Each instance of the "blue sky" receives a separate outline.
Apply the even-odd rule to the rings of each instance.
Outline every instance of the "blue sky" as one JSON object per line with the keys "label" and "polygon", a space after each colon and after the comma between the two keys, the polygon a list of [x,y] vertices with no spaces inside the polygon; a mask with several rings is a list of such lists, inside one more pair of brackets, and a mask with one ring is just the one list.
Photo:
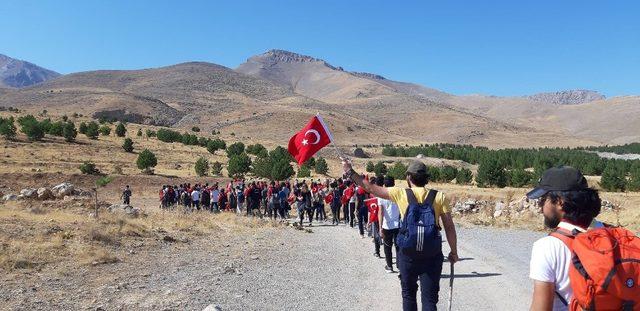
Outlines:
{"label": "blue sky", "polygon": [[415,82],[456,94],[524,95],[538,92],[580,88],[597,90],[608,96],[640,94],[640,1],[591,0],[481,1],[374,1],[267,1],[12,1],[2,0],[0,7],[0,53],[26,60],[62,73],[101,69],[134,69],[163,66],[193,60],[212,62],[234,68],[252,55],[274,48],[284,49],[320,58],[347,70],[373,72],[395,80]]}

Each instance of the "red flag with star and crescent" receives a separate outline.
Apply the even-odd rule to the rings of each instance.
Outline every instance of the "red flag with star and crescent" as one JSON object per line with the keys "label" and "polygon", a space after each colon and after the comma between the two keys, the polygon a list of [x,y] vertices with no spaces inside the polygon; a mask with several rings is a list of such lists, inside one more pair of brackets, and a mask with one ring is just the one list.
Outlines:
{"label": "red flag with star and crescent", "polygon": [[288,149],[289,153],[293,156],[299,165],[301,165],[309,159],[321,149],[332,142],[332,137],[327,126],[319,115],[316,115],[308,122],[304,128],[297,133],[289,140]]}

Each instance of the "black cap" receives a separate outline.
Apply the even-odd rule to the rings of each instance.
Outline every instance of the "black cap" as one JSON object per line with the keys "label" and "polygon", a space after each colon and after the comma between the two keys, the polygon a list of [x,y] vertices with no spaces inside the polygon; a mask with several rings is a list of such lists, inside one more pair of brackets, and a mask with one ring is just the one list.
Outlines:
{"label": "black cap", "polygon": [[417,174],[427,174],[427,167],[424,163],[420,161],[414,160],[409,165],[406,172],[408,173]]}
{"label": "black cap", "polygon": [[587,181],[580,171],[572,167],[566,166],[561,166],[557,167],[551,168],[544,172],[541,179],[540,179],[537,187],[526,194],[529,199],[537,199],[544,195],[550,191],[575,191],[588,189]]}

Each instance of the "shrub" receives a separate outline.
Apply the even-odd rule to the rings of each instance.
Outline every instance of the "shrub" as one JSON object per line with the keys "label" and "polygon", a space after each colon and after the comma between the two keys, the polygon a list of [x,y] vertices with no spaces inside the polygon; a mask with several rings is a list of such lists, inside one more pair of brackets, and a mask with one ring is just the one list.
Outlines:
{"label": "shrub", "polygon": [[379,161],[374,165],[374,169],[373,171],[377,177],[384,176],[386,173],[387,175],[387,168],[385,164],[383,162]]}
{"label": "shrub", "polygon": [[227,147],[227,156],[230,158],[235,155],[239,155],[245,152],[245,145],[241,142],[235,142],[237,143],[232,144]]}
{"label": "shrub", "polygon": [[47,133],[54,136],[63,136],[63,131],[65,124],[65,123],[61,121],[57,121],[57,122],[52,123],[48,126]]}
{"label": "shrub", "polygon": [[106,136],[110,135],[111,131],[111,129],[108,125],[104,125],[99,128],[100,135]]}
{"label": "shrub", "polygon": [[632,191],[640,191],[640,162],[636,162],[632,166],[630,170],[630,178],[627,184],[627,190]]}
{"label": "shrub", "polygon": [[11,117],[5,119],[0,117],[0,134],[8,140],[14,139],[17,133],[17,130],[14,123],[14,119],[15,118]]}
{"label": "shrub", "polygon": [[200,128],[196,126],[193,126],[191,130],[194,132],[200,132]]}
{"label": "shrub", "polygon": [[130,153],[133,152],[134,148],[133,146],[133,142],[131,138],[125,138],[122,146],[125,151],[126,152]]}
{"label": "shrub", "polygon": [[306,165],[302,165],[299,169],[297,175],[298,178],[306,178],[311,176],[311,172],[309,166]]}
{"label": "shrub", "polygon": [[45,132],[43,124],[38,121],[35,117],[30,115],[18,118],[18,122],[21,126],[21,132],[27,135],[28,139],[31,141],[39,141],[45,136]]}
{"label": "shrub", "polygon": [[127,130],[125,126],[122,122],[119,122],[116,127],[115,130],[116,135],[119,137],[124,137],[126,134]]}
{"label": "shrub", "polygon": [[257,155],[262,154],[267,151],[265,147],[263,145],[259,144],[255,144],[253,145],[248,145],[246,148],[246,152],[249,154]]}
{"label": "shrub", "polygon": [[509,172],[509,183],[508,181],[509,186],[518,188],[531,185],[534,179],[534,174],[527,171],[522,168],[515,168]]}
{"label": "shrub", "polygon": [[223,164],[218,161],[216,161],[212,163],[211,168],[212,175],[216,176],[220,176],[222,172],[223,166],[221,165]]}
{"label": "shrub", "polygon": [[156,132],[152,130],[148,129],[145,132],[146,136],[149,137],[156,137]]}
{"label": "shrub", "polygon": [[74,122],[68,122],[64,124],[63,132],[63,136],[67,142],[74,142],[77,136],[77,133]]}
{"label": "shrub", "polygon": [[141,170],[146,173],[152,173],[152,169],[157,165],[157,159],[154,153],[147,149],[144,149],[138,156],[136,163],[137,167]]}
{"label": "shrub", "polygon": [[368,161],[366,164],[365,168],[366,172],[372,173],[373,171],[374,173],[375,166],[373,162],[372,161]]}
{"label": "shrub", "polygon": [[140,130],[139,128],[136,134],[137,137],[142,137],[143,135],[141,128]]}
{"label": "shrub", "polygon": [[113,177],[109,176],[103,176],[96,180],[95,184],[99,187],[103,187],[107,185],[113,181],[114,179]]}
{"label": "shrub", "polygon": [[[178,132],[172,130],[166,129],[159,129],[156,134],[156,136],[160,141],[172,143],[175,142],[182,142],[182,136],[183,135]],[[153,136],[149,136],[149,132],[147,132],[147,133],[148,138]]]}
{"label": "shrub", "polygon": [[476,179],[478,186],[483,187],[498,186],[496,187],[502,188],[506,186],[507,182],[507,177],[503,166],[494,158],[488,158],[481,161],[478,169],[478,173]]}
{"label": "shrub", "polygon": [[289,161],[280,157],[279,159],[273,159],[273,165],[271,171],[271,178],[274,180],[284,180],[289,178],[295,174],[294,170]]}
{"label": "shrub", "polygon": [[96,167],[94,163],[87,161],[84,162],[84,163],[79,166],[79,168],[82,174],[92,175],[96,175],[100,173],[100,172]]}
{"label": "shrub", "polygon": [[600,185],[602,188],[608,191],[624,191],[626,184],[626,179],[624,170],[613,162],[610,162],[605,168],[602,174]]}
{"label": "shrub", "polygon": [[446,166],[442,168],[441,173],[440,180],[447,183],[452,181],[452,180],[456,178],[458,172],[457,168],[450,166]]}
{"label": "shrub", "polygon": [[199,176],[200,177],[208,175],[209,168],[209,164],[208,160],[203,157],[201,157],[195,162],[194,169],[198,177]]}
{"label": "shrub", "polygon": [[405,165],[401,162],[396,162],[388,171],[388,175],[393,178],[398,180],[402,180],[406,179],[406,176],[407,166]]}
{"label": "shrub", "polygon": [[99,134],[99,126],[96,122],[92,121],[88,123],[87,126],[85,133],[86,136],[91,139],[97,139]]}
{"label": "shrub", "polygon": [[85,122],[81,122],[79,126],[79,130],[78,128],[79,133],[84,134],[86,134],[87,130],[87,128],[88,128],[86,123]]}

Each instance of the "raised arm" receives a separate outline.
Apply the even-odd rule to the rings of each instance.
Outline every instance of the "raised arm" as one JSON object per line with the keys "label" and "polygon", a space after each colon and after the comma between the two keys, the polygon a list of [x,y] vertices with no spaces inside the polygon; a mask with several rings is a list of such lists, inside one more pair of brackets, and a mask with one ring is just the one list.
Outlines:
{"label": "raised arm", "polygon": [[351,179],[359,186],[364,188],[367,192],[372,194],[377,197],[389,200],[391,199],[388,192],[387,188],[375,185],[366,180],[360,175],[353,170],[351,163],[348,159],[343,158],[342,161],[345,174]]}

